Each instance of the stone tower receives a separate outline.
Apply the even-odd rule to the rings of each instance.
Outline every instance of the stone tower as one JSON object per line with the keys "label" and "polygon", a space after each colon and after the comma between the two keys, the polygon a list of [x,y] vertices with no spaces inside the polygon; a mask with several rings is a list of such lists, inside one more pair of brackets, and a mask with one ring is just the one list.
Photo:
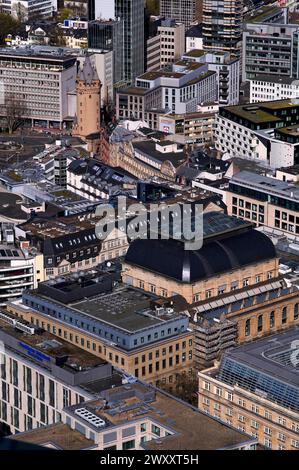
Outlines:
{"label": "stone tower", "polygon": [[76,83],[77,108],[76,113],[76,120],[73,133],[84,138],[92,134],[100,132],[100,114],[101,92],[101,83],[96,71],[91,63],[89,55],[87,55],[82,68],[78,72]]}

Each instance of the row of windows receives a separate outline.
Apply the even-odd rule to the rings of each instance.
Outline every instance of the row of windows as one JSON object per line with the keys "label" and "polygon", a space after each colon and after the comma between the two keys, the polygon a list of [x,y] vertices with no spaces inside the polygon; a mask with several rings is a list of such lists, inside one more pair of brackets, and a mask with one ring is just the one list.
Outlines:
{"label": "row of windows", "polygon": [[[269,324],[270,328],[271,328],[275,327],[278,314],[273,311],[271,311],[269,315]],[[280,320],[281,324],[286,324],[288,320],[288,316],[287,307],[283,307],[283,308],[280,315]],[[264,315],[262,314],[257,317],[257,331],[259,332],[263,331]],[[247,319],[245,323],[245,336],[249,336],[251,332],[251,319]],[[293,320],[298,320],[299,316],[299,311],[298,304],[294,304],[293,315]]]}

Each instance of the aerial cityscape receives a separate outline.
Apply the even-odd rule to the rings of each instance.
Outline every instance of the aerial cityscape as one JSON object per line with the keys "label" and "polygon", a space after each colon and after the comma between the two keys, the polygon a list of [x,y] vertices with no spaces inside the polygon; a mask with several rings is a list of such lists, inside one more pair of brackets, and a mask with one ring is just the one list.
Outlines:
{"label": "aerial cityscape", "polygon": [[163,464],[199,464],[196,451],[240,450],[261,451],[299,451],[299,0],[0,0],[0,451],[45,450],[90,451],[98,463],[123,465],[132,469],[138,463]]}

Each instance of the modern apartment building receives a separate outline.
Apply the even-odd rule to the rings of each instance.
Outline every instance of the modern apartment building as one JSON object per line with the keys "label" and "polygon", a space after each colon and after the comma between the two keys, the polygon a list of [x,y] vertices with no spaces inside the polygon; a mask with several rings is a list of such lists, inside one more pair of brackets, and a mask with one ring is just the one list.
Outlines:
{"label": "modern apartment building", "polygon": [[64,408],[62,415],[62,422],[52,426],[48,426],[11,437],[15,446],[19,440],[55,449],[70,450],[104,450],[108,451],[117,450],[168,450],[179,451],[182,445],[186,450],[210,449],[233,450],[255,450],[257,442],[255,438],[232,429],[183,402],[166,393],[139,382],[135,382],[102,391],[96,399]]}
{"label": "modern apartment building", "polygon": [[231,158],[236,157],[261,161],[275,168],[291,166],[297,163],[299,146],[298,133],[297,131],[299,119],[299,103],[295,100],[290,99],[235,106],[221,107],[216,121],[215,138],[215,146],[218,151]]}
{"label": "modern apartment building", "polygon": [[273,178],[260,175],[246,171],[241,171],[230,179],[227,195],[227,201],[228,213],[238,217],[242,219],[250,221],[259,226],[263,225],[280,230],[286,234],[297,236],[299,235],[299,192],[298,187],[295,183],[290,183]]}
{"label": "modern apartment building", "polygon": [[4,99],[0,106],[0,115],[5,116],[9,109],[14,109],[16,114],[28,121],[33,125],[41,124],[47,127],[61,127],[69,115],[68,104],[68,93],[74,91],[77,72],[77,54],[71,55],[70,51],[48,46],[33,46],[29,47],[20,47],[13,49],[8,48],[0,49],[0,76],[2,84]]}
{"label": "modern apartment building", "polygon": [[52,17],[57,10],[57,0],[38,0],[33,2],[29,0],[24,0],[20,1],[16,0],[1,0],[1,9],[4,13],[11,14],[12,16],[20,21],[29,21],[33,20],[37,18],[48,18]]}
{"label": "modern apartment building", "polygon": [[288,77],[262,75],[258,75],[256,79],[249,79],[250,87],[250,103],[288,99],[292,99],[299,98],[299,81],[294,78]]}
{"label": "modern apartment building", "polygon": [[160,14],[162,17],[171,18],[177,22],[182,23],[187,27],[188,27],[193,23],[201,21],[202,9],[202,2],[199,0],[160,0]]}
{"label": "modern apartment building", "polygon": [[299,77],[298,58],[298,39],[299,29],[297,24],[267,24],[262,23],[254,24],[247,23],[243,32],[242,71],[242,81],[253,79],[257,79],[261,76],[284,78],[292,77],[295,79]]}
{"label": "modern apartment building", "polygon": [[202,25],[204,49],[207,50],[214,50],[232,53],[240,57],[242,39],[243,17],[243,0],[203,0],[203,14]]}
{"label": "modern apartment building", "polygon": [[21,298],[23,291],[37,286],[36,273],[36,264],[41,260],[30,255],[26,250],[22,250],[15,242],[15,236],[13,227],[8,224],[1,224],[0,231],[0,306],[5,306],[8,301]]}
{"label": "modern apartment building", "polygon": [[[278,259],[273,245],[269,238],[252,228],[253,225],[218,212],[208,212],[203,214],[203,247],[197,250],[185,250],[183,242],[176,240],[134,240],[130,245],[122,267],[122,278],[124,282],[135,287],[167,297],[177,294],[181,295],[190,304],[197,301],[214,298],[220,294],[231,290],[249,286],[256,283],[256,276],[259,275],[260,282],[278,276]],[[243,252],[246,245],[247,251]]]}
{"label": "modern apartment building", "polygon": [[168,64],[176,61],[181,58],[181,57],[185,51],[185,27],[183,23],[176,23],[175,20],[168,19],[166,20],[162,20],[160,25],[157,28],[156,34],[147,40],[147,71],[159,70]]}
{"label": "modern apartment building", "polygon": [[182,137],[182,144],[197,144],[201,145],[213,142],[216,112],[200,112],[181,114],[169,114],[159,115],[159,131],[166,132],[172,134],[176,134],[176,138]]}
{"label": "modern apartment building", "polygon": [[178,114],[197,111],[197,105],[203,102],[210,101],[215,101],[217,98],[217,77],[216,72],[209,71],[207,64],[201,64],[184,60],[182,60],[168,66],[168,68],[157,71],[148,72],[140,76],[136,80],[136,86],[117,90],[116,103],[116,113],[117,119],[136,118],[148,122],[150,112],[162,113],[171,112]]}
{"label": "modern apartment building", "polygon": [[199,381],[198,406],[200,410],[237,429],[250,435],[258,440],[260,444],[269,449],[278,450],[295,450],[299,448],[299,415],[298,411],[299,393],[297,347],[298,333],[296,327],[286,331],[234,349],[224,354],[219,365],[198,373]]}
{"label": "modern apartment building", "polygon": [[208,65],[207,66],[209,71],[215,71],[217,74],[218,93],[217,100],[220,106],[239,104],[240,65],[240,61],[238,57],[227,52],[210,51],[205,53],[203,50],[192,50],[183,55],[182,58],[189,61]]}
{"label": "modern apartment building", "polygon": [[[101,381],[112,382],[113,371],[111,365],[88,352],[83,351],[78,347],[65,341],[61,338],[57,339],[54,335],[4,311],[0,311],[1,373],[2,392],[0,402],[0,421],[8,426],[13,434],[30,430],[61,421],[63,409],[69,406],[78,404],[96,397],[96,391],[101,389],[100,385]],[[117,377],[115,384],[121,383],[121,378]]]}
{"label": "modern apartment building", "polygon": [[155,385],[175,383],[176,374],[190,371],[193,366],[193,333],[188,327],[188,317],[180,313],[180,299],[162,299],[152,293],[147,293],[142,290],[120,284],[116,276],[98,272],[91,275],[66,278],[39,284],[37,291],[29,291],[23,294],[22,302],[8,304],[8,311],[14,315],[20,317],[72,343],[132,375]]}

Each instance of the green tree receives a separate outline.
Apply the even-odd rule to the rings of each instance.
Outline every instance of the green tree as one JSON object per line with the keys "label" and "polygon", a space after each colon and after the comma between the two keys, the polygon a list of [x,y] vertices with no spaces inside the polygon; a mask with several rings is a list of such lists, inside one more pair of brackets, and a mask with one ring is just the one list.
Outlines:
{"label": "green tree", "polygon": [[10,15],[4,13],[0,13],[0,43],[1,45],[5,44],[5,39],[7,35],[15,32],[20,23]]}
{"label": "green tree", "polygon": [[60,10],[59,11],[58,17],[60,22],[65,22],[63,21],[73,15],[73,11],[71,9],[67,8],[64,8]]}

